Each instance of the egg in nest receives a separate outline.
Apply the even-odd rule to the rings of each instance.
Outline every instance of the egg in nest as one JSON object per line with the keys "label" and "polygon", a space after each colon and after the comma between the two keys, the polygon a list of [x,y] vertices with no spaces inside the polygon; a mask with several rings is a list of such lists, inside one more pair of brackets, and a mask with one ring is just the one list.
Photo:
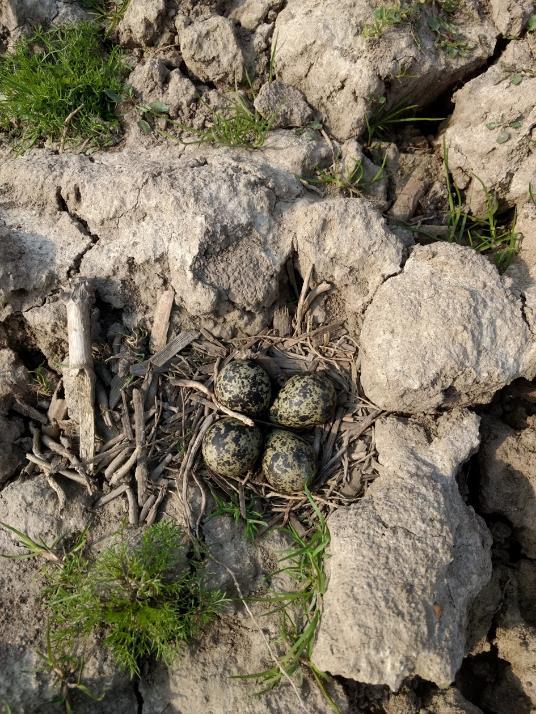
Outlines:
{"label": "egg in nest", "polygon": [[270,417],[272,421],[283,426],[300,429],[307,428],[327,422],[333,417],[336,401],[336,394],[335,389],[331,381],[320,373],[306,373],[293,376],[288,380],[279,393],[270,410]]}
{"label": "egg in nest", "polygon": [[266,439],[265,449],[262,461],[262,469],[266,479],[277,491],[287,494],[302,490],[314,479],[316,472],[316,457],[313,447],[301,437],[291,432],[280,429],[273,429]]}
{"label": "egg in nest", "polygon": [[258,364],[252,360],[235,360],[226,365],[217,378],[215,386],[215,396],[220,403],[232,410],[251,415],[256,415],[268,409],[271,399],[271,383],[267,372]]}
{"label": "egg in nest", "polygon": [[256,427],[249,427],[239,420],[232,418],[223,418],[208,429],[203,439],[202,446],[203,457],[208,468],[216,474],[223,477],[236,477],[244,475],[254,466],[260,455],[262,444],[262,436],[260,430]]}

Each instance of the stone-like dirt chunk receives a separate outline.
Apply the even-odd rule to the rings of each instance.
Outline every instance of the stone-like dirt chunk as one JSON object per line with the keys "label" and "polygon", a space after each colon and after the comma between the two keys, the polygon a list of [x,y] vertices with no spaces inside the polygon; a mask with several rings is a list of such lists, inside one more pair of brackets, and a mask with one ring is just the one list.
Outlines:
{"label": "stone-like dirt chunk", "polygon": [[487,71],[466,84],[454,95],[455,109],[445,133],[449,167],[458,186],[466,191],[466,197],[470,207],[477,214],[486,214],[486,197],[484,186],[509,206],[529,200],[529,185],[536,191],[536,154],[534,145],[536,118],[536,33],[528,33],[524,39],[510,43],[498,62],[490,67]]}
{"label": "stone-like dirt chunk", "polygon": [[462,500],[456,481],[457,468],[478,448],[478,418],[469,412],[459,412],[441,418],[428,432],[421,426],[395,417],[383,419],[376,425],[376,440],[382,471],[363,499],[347,508],[340,507],[328,520],[331,537],[327,567],[329,586],[323,602],[323,615],[312,660],[320,669],[365,683],[386,684],[395,691],[407,675],[417,675],[444,688],[451,683],[464,655],[468,607],[491,576],[491,537],[482,521]]}
{"label": "stone-like dirt chunk", "polygon": [[244,76],[245,66],[244,58],[236,37],[232,23],[224,17],[215,16],[206,20],[196,21],[180,29],[179,36],[181,52],[188,69],[199,79],[206,82],[223,83],[233,85],[241,82]]}
{"label": "stone-like dirt chunk", "polygon": [[471,249],[445,243],[415,248],[405,266],[403,272],[387,281],[380,287],[366,312],[361,335],[362,363],[361,381],[366,395],[383,409],[404,411],[409,413],[430,412],[440,407],[459,406],[489,402],[496,391],[523,374],[528,366],[531,348],[531,334],[523,318],[521,303],[509,289],[507,279],[503,279],[491,263]]}
{"label": "stone-like dirt chunk", "polygon": [[393,102],[404,100],[408,104],[413,96],[421,105],[439,95],[449,86],[482,64],[493,52],[497,32],[490,21],[483,16],[484,2],[464,3],[464,10],[455,24],[466,45],[465,51],[454,56],[435,45],[436,39],[428,25],[426,8],[416,29],[405,22],[387,32],[378,40],[366,39],[362,33],[378,3],[373,4],[368,0],[289,0],[276,21],[273,44],[276,49],[276,63],[278,78],[302,90],[313,108],[319,112],[329,131],[339,140],[351,138],[365,129],[365,117],[374,109],[374,100],[386,93]]}
{"label": "stone-like dirt chunk", "polygon": [[489,418],[484,422],[484,434],[483,445],[480,453],[481,485],[480,505],[484,513],[504,515],[511,523],[523,550],[529,557],[536,558],[536,418],[532,417],[531,424],[524,429],[517,431],[500,421]]}

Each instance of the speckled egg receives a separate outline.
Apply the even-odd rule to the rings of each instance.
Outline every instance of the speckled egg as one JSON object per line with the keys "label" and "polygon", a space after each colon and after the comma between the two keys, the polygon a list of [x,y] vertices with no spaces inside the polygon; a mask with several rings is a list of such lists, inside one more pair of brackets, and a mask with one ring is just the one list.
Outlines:
{"label": "speckled egg", "polygon": [[291,377],[282,388],[272,406],[270,412],[271,421],[284,426],[300,429],[324,423],[332,418],[336,401],[336,395],[334,387],[330,380],[321,374],[304,373]]}
{"label": "speckled egg", "polygon": [[262,469],[266,479],[277,491],[284,493],[291,493],[303,490],[314,478],[316,471],[316,459],[313,447],[301,437],[291,432],[280,429],[274,429],[267,437],[262,463]]}
{"label": "speckled egg", "polygon": [[208,468],[216,474],[225,477],[236,477],[246,474],[249,469],[253,467],[260,455],[262,444],[262,436],[260,430],[256,427],[249,427],[234,418],[223,418],[209,428],[203,439],[202,448],[203,457]]}
{"label": "speckled egg", "polygon": [[236,360],[226,365],[217,378],[215,389],[215,394],[218,401],[225,406],[233,410],[250,415],[256,415],[268,409],[271,399],[271,383],[267,372],[258,364],[251,360]]}

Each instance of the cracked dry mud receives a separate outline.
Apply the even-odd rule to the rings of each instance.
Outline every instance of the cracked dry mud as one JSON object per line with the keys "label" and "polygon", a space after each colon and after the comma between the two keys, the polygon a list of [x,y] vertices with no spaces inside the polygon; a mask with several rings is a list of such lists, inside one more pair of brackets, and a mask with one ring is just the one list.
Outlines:
{"label": "cracked dry mud", "polygon": [[[88,552],[95,558],[129,515],[176,520],[202,544],[202,556],[193,546],[184,558],[203,561],[205,585],[227,592],[234,600],[170,662],[141,661],[140,677],[128,678],[95,632],[82,671],[83,683],[103,697],[95,701],[74,688],[70,695],[74,712],[210,714],[370,713],[375,714],[531,714],[536,708],[536,6],[533,0],[409,0],[400,6],[378,0],[130,0],[119,14],[107,31],[107,46],[119,45],[127,57],[129,94],[117,105],[122,131],[108,147],[40,138],[24,151],[13,145],[14,120],[0,126],[0,520],[42,543],[72,537],[88,526]],[[236,676],[258,672],[285,661],[279,615],[253,596],[290,587],[277,565],[289,548],[289,534],[276,528],[247,539],[240,517],[218,509],[206,486],[226,495],[225,482],[212,480],[179,423],[186,406],[174,400],[186,390],[198,417],[191,443],[216,415],[211,380],[229,357],[259,360],[278,389],[295,372],[325,370],[333,377],[339,400],[333,420],[310,435],[310,443],[329,449],[311,489],[331,533],[324,560],[326,583],[310,648],[298,669],[269,691]],[[80,431],[67,387],[57,392],[56,416],[47,413],[55,386],[70,366],[66,301],[76,281],[85,281],[91,296],[89,317],[98,403],[111,399],[96,420],[99,445],[126,429],[128,448],[119,440],[119,469],[131,455],[138,426],[127,417],[137,389],[154,400],[141,408],[154,442],[164,410],[177,433],[157,433],[170,454],[147,450],[152,494],[142,505],[124,482],[110,485],[99,471],[92,494],[60,472],[79,473],[56,452],[61,434],[76,451]],[[39,559],[0,559],[0,714],[61,713],[57,682],[39,657],[46,647],[46,610],[41,592],[48,577]],[[91,2],[6,0],[0,5],[0,52],[4,57],[37,27],[96,21]],[[300,519],[308,507],[265,497],[269,489],[257,472],[228,493],[253,494],[268,517]],[[214,141],[213,126],[231,109],[255,124],[242,141]],[[154,355],[177,336],[191,333],[187,348],[155,367]],[[0,527],[0,553],[20,556],[25,551],[8,530]],[[181,493],[161,488],[161,479],[187,484]],[[325,671],[329,702],[314,676]],[[268,411],[258,420],[264,435]],[[119,484],[118,498],[105,498]]]}

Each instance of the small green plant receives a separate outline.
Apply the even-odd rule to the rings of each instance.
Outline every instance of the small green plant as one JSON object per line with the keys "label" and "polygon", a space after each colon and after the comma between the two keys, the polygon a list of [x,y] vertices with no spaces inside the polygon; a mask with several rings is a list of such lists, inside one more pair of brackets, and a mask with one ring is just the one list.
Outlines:
{"label": "small green plant", "polygon": [[262,600],[274,606],[281,614],[280,637],[286,652],[278,659],[278,664],[264,671],[246,675],[238,675],[237,678],[258,681],[263,687],[262,692],[268,691],[279,685],[285,676],[290,677],[302,668],[310,673],[333,711],[339,712],[327,689],[328,676],[314,665],[311,660],[312,650],[321,617],[322,607],[322,598],[326,591],[328,583],[324,568],[326,550],[330,542],[330,536],[326,521],[313,499],[310,493],[305,491],[314,514],[315,522],[308,536],[302,536],[292,527],[287,530],[293,542],[293,546],[280,561],[286,564],[274,574],[284,573],[291,577],[297,588],[289,592],[272,592]]}
{"label": "small green plant", "polygon": [[82,677],[84,662],[77,654],[73,654],[53,648],[50,636],[50,629],[47,627],[46,640],[46,649],[37,653],[42,665],[43,669],[52,675],[52,686],[58,689],[60,702],[63,704],[66,714],[72,714],[73,710],[71,697],[74,691],[78,691],[94,701],[101,701],[105,694],[97,695],[82,682]]}
{"label": "small green plant", "polygon": [[382,163],[371,177],[367,177],[364,163],[362,159],[357,159],[350,170],[345,171],[340,160],[336,159],[330,168],[318,170],[313,178],[308,179],[308,183],[326,188],[330,188],[347,196],[356,196],[369,193],[374,185],[383,178],[386,156],[385,154]]}
{"label": "small green plant", "polygon": [[180,528],[172,521],[163,521],[146,528],[137,547],[123,541],[105,550],[92,563],[79,551],[65,558],[61,568],[51,571],[50,580],[44,598],[51,624],[50,639],[53,649],[68,651],[93,633],[101,633],[104,646],[108,648],[118,664],[132,676],[139,676],[139,665],[143,658],[150,657],[170,663],[177,654],[181,644],[188,642],[208,624],[226,601],[221,592],[205,590],[198,567],[181,563],[184,551],[183,537]]}
{"label": "small green plant", "polygon": [[111,34],[116,30],[126,11],[130,0],[81,0],[81,4],[83,8],[94,14],[98,22],[102,24],[106,33]]}
{"label": "small green plant", "polygon": [[381,96],[375,103],[375,108],[371,115],[365,118],[367,135],[367,144],[370,145],[374,139],[384,139],[392,128],[397,125],[405,123],[424,122],[437,122],[442,120],[442,117],[419,117],[415,116],[415,112],[419,109],[419,105],[415,104],[406,104],[403,100],[389,107],[386,96]]}
{"label": "small green plant", "polygon": [[388,3],[375,9],[369,22],[365,24],[362,30],[363,37],[379,39],[386,33],[403,24],[408,24],[413,27],[421,18],[426,8],[430,9],[426,16],[428,27],[436,36],[436,46],[453,58],[464,54],[468,51],[469,46],[454,24],[452,18],[459,9],[461,4],[461,0],[408,0],[404,2],[396,0],[396,2]]}
{"label": "small green plant", "polygon": [[420,3],[404,3],[399,1],[394,3],[383,5],[375,9],[369,23],[365,24],[362,31],[363,36],[367,38],[379,38],[392,29],[404,23],[412,21],[419,17],[421,11],[421,7]]}
{"label": "small green plant", "polygon": [[265,142],[268,131],[272,128],[272,121],[261,116],[254,108],[250,108],[247,99],[237,93],[235,98],[226,109],[218,111],[212,111],[210,127],[203,129],[197,129],[183,125],[177,125],[185,134],[194,137],[190,140],[183,140],[183,143],[206,143],[231,147],[260,148]]}
{"label": "small green plant", "polygon": [[41,540],[34,540],[27,534],[4,522],[0,522],[0,526],[14,534],[21,545],[28,549],[28,553],[11,555],[2,554],[2,557],[13,559],[25,559],[39,557],[52,562],[61,562],[61,557],[57,554],[58,545],[62,539],[60,535],[50,546]]}
{"label": "small green plant", "polygon": [[255,509],[255,506],[251,503],[246,502],[245,507],[245,516],[242,515],[239,503],[232,499],[225,500],[212,493],[216,506],[209,516],[211,518],[218,516],[225,515],[231,516],[237,524],[242,524],[244,536],[247,540],[253,541],[258,536],[259,531],[267,527],[267,523],[263,520],[263,514]]}
{"label": "small green plant", "polygon": [[54,384],[50,378],[50,374],[45,365],[41,364],[34,370],[30,371],[33,381],[35,390],[38,395],[51,396],[54,390]]}
{"label": "small green plant", "polygon": [[137,123],[142,133],[147,134],[151,133],[153,130],[152,122],[156,118],[167,115],[169,112],[169,106],[158,100],[157,100],[147,104],[142,104],[138,106],[138,112],[140,117]]}
{"label": "small green plant", "polygon": [[500,130],[496,137],[496,142],[500,144],[508,142],[511,137],[511,129],[516,130],[520,129],[522,125],[523,117],[524,116],[520,115],[511,120],[504,120],[502,118],[492,121],[486,123],[486,128],[491,131],[498,129]]}
{"label": "small green plant", "polygon": [[88,22],[48,29],[38,28],[33,36],[19,40],[13,53],[8,53],[0,57],[0,129],[9,132],[20,149],[25,149],[40,141],[49,141],[62,144],[67,139],[74,143],[86,141],[95,145],[107,145],[113,142],[119,131],[119,120],[116,112],[117,104],[121,101],[127,70],[120,47],[108,47],[103,40],[98,27]]}
{"label": "small green plant", "polygon": [[[480,183],[485,194],[486,204],[486,213],[481,216],[474,216],[465,208],[462,194],[452,179],[450,174],[448,156],[448,149],[444,140],[443,145],[443,161],[448,200],[447,221],[447,239],[451,242],[469,246],[478,252],[490,256],[496,264],[499,270],[503,271],[509,266],[519,247],[519,235],[515,229],[515,218],[510,222],[502,222],[498,214],[499,204],[496,198],[487,188],[479,177],[474,177]],[[422,231],[425,236],[427,231],[424,226]]]}
{"label": "small green plant", "polygon": [[436,36],[435,46],[444,51],[449,57],[454,58],[460,57],[466,55],[470,49],[470,45],[455,25],[449,18],[450,13],[446,16],[441,13],[437,15],[433,15],[428,18],[428,26]]}

